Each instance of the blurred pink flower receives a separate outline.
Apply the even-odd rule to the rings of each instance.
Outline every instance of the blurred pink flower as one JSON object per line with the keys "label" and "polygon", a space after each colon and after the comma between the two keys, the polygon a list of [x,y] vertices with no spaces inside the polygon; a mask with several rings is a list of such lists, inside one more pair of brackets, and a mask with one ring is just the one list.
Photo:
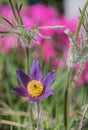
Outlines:
{"label": "blurred pink flower", "polygon": [[[64,34],[64,30],[67,28],[69,28],[74,31],[76,27],[77,23],[77,20],[75,19],[69,19],[64,16],[60,16],[57,11],[53,7],[44,5],[42,4],[35,4],[37,5],[28,6],[22,9],[21,14],[24,24],[25,27],[30,29],[31,28],[34,26],[45,26],[60,25],[65,25],[65,28],[61,29],[41,29],[39,30],[41,34],[48,36],[52,36],[52,40],[50,42],[49,40],[49,45],[50,43],[52,47],[50,48],[53,48],[53,52],[58,51],[55,49],[62,50],[63,53],[65,49],[66,50],[67,47],[69,42],[68,39],[68,37]],[[6,5],[7,6],[2,6],[1,4],[0,8],[1,10],[0,14],[7,18],[8,19],[10,19],[14,23],[12,14],[10,8]],[[42,39],[43,38],[38,38],[38,39],[41,44]],[[10,49],[10,45],[12,44],[8,43],[10,44],[9,47]],[[45,40],[43,40],[44,42],[45,43]],[[49,57],[49,53],[48,56],[46,57]],[[73,26],[74,24],[74,28]],[[47,45],[46,43],[46,47]],[[53,47],[52,45],[53,43]],[[35,22],[35,25],[34,24]],[[47,41],[46,42],[47,43]]]}
{"label": "blurred pink flower", "polygon": [[[82,86],[84,82],[85,83],[88,83],[88,61],[86,62],[85,63],[83,67],[82,71],[80,75],[77,79],[77,84],[78,86]],[[81,65],[77,64],[74,69],[75,72],[77,72],[80,66]]]}
{"label": "blurred pink flower", "polygon": [[56,52],[54,50],[52,46],[53,45],[48,44],[50,43],[44,42],[43,43],[41,46],[43,47],[41,47],[42,51],[41,49],[43,55],[42,55],[44,59],[44,60],[48,60],[52,57],[54,57]]}
{"label": "blurred pink flower", "polygon": [[82,75],[80,75],[77,79],[77,85],[80,86],[84,83]]}
{"label": "blurred pink flower", "polygon": [[51,18],[51,15],[53,17],[54,15],[54,17],[58,16],[58,13],[54,10],[56,9],[52,9],[54,8],[50,6],[46,6],[42,4],[34,4],[36,5],[29,6],[24,9],[22,13],[22,14],[27,16],[28,17],[34,18],[36,20],[42,20],[43,21],[47,19],[45,18]]}
{"label": "blurred pink flower", "polygon": [[[33,52],[33,57],[40,57],[42,53],[42,59],[46,61],[51,59],[51,61],[49,62],[53,63],[52,65],[56,67],[61,67],[62,65],[65,66],[63,61],[62,59],[66,60],[67,56],[67,52],[69,47],[69,41],[68,36],[64,33],[65,29],[70,29],[74,34],[77,26],[78,20],[77,18],[69,18],[63,15],[61,15],[57,12],[55,8],[41,4],[35,4],[37,5],[28,6],[23,8],[21,12],[21,14],[23,21],[25,27],[29,29],[34,28],[32,27],[46,26],[63,25],[64,25],[64,28],[58,29],[39,29],[39,32],[43,35],[53,37],[50,39],[44,39],[36,34],[35,35],[40,44],[38,47],[39,49],[35,49],[37,50]],[[0,39],[0,51],[10,52],[10,49],[16,47],[16,43],[17,37],[15,36],[9,36],[2,39]],[[14,19],[10,9],[7,5],[3,6],[4,5],[0,5],[0,15],[3,16],[11,21],[15,25]],[[88,84],[88,61],[87,61],[84,66],[81,76],[78,77],[77,82],[78,86],[80,86],[85,82],[87,82]],[[31,43],[31,47],[35,47],[36,46],[32,40]],[[79,66],[78,64],[75,68],[75,72],[78,70]],[[2,22],[7,26],[9,25],[5,22]],[[0,27],[0,30],[4,30],[3,27]],[[80,42],[80,37],[78,42],[79,44]],[[40,51],[38,50],[40,49]]]}
{"label": "blurred pink flower", "polygon": [[0,15],[1,15],[6,18],[12,19],[13,16],[10,9],[8,5],[0,5]]}
{"label": "blurred pink flower", "polygon": [[18,38],[15,36],[10,35],[12,36],[8,36],[4,37],[6,38],[0,39],[0,50],[6,52],[10,52],[10,49],[16,47],[17,45],[16,41],[17,43],[16,39]]}
{"label": "blurred pink flower", "polygon": [[54,61],[53,65],[56,67],[60,67],[61,65],[61,59],[60,58],[56,58]]}
{"label": "blurred pink flower", "polygon": [[87,71],[84,76],[85,81],[88,82],[88,71]]}

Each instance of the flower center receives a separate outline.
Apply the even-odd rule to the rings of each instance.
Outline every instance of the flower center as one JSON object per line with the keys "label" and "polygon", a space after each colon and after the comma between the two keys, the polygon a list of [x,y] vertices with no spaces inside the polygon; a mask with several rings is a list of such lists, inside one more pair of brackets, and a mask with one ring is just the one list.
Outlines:
{"label": "flower center", "polygon": [[37,97],[41,95],[43,91],[43,86],[40,82],[36,80],[32,80],[32,81],[28,83],[27,88],[29,94],[33,97]]}

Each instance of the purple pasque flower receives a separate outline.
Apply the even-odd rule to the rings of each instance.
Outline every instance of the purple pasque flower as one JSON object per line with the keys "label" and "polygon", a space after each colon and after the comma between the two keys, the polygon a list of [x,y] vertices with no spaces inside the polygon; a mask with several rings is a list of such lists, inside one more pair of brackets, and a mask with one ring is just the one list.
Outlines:
{"label": "purple pasque flower", "polygon": [[39,60],[33,60],[32,65],[30,69],[30,75],[26,75],[23,71],[19,70],[16,70],[16,72],[18,79],[20,83],[19,87],[13,88],[13,91],[17,93],[17,94],[21,96],[26,97],[30,100],[28,101],[38,101],[49,96],[53,94],[53,90],[49,89],[50,86],[54,80],[55,76],[55,72],[54,70],[50,72],[43,78],[42,77],[42,73],[39,62],[37,61]]}

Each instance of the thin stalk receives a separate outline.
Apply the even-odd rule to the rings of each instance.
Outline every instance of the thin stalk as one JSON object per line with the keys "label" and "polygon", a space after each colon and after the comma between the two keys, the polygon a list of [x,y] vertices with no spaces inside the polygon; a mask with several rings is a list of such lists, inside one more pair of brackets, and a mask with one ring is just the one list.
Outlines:
{"label": "thin stalk", "polygon": [[[30,49],[29,46],[26,46],[25,59],[25,71],[28,75],[29,73],[29,53]],[[29,103],[29,110],[30,118],[30,122],[31,126],[30,124],[32,130],[34,130],[33,121],[33,116],[32,105],[33,104]]]}
{"label": "thin stalk", "polygon": [[39,101],[36,102],[37,110],[37,130],[40,130],[40,105]]}
{"label": "thin stalk", "polygon": [[21,25],[23,25],[23,22],[21,17],[19,8],[17,2],[15,0],[16,4],[16,8],[18,15],[20,22]]}
{"label": "thin stalk", "polygon": [[[65,130],[68,130],[68,126],[69,116],[69,110],[71,95],[76,82],[77,78],[81,73],[83,66],[83,64],[81,64],[80,67],[74,77],[72,82],[70,84],[70,80],[68,83],[67,81],[67,87],[65,93],[65,104],[64,111],[64,115],[65,123],[64,121],[65,126]],[[68,79],[67,79],[68,81],[71,76],[71,70],[68,71],[68,77],[67,75]],[[70,71],[70,72],[69,73],[69,71]]]}
{"label": "thin stalk", "polygon": [[25,71],[28,75],[29,73],[29,46],[26,46],[25,59]]}
{"label": "thin stalk", "polygon": [[[77,78],[81,73],[83,65],[82,63],[80,66],[80,67],[74,77],[73,80],[70,85],[68,89],[67,104],[67,107],[68,111],[67,109],[68,115],[68,121],[69,119],[69,109],[71,97],[72,92],[76,83]],[[67,128],[67,130],[68,130],[68,129]]]}
{"label": "thin stalk", "polygon": [[65,93],[64,100],[64,122],[65,130],[68,130],[68,126],[69,114],[69,105],[68,101],[69,93],[69,87],[70,83],[71,73],[72,72],[71,68],[68,68],[67,74],[67,78],[66,82],[67,80]]}

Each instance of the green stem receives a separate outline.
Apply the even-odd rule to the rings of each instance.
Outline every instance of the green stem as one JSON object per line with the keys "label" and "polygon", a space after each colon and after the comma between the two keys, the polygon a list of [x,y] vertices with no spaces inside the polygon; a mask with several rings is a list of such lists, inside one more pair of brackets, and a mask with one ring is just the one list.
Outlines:
{"label": "green stem", "polygon": [[36,103],[37,107],[37,115],[38,113],[37,118],[37,130],[40,130],[40,105],[39,101],[36,102],[37,104]]}
{"label": "green stem", "polygon": [[[76,82],[77,77],[80,75],[82,70],[83,64],[81,64],[80,67],[73,78],[72,82],[70,83],[68,88],[67,89],[66,93],[66,97],[65,97],[67,102],[66,103],[66,112],[67,116],[66,114],[67,120],[67,125],[68,125],[69,117],[69,109],[71,97],[72,92]],[[66,130],[68,130],[68,127],[67,128]]]}
{"label": "green stem", "polygon": [[[29,74],[29,50],[30,52],[29,48],[30,50],[29,46],[26,46],[25,59],[25,73]],[[29,110],[30,118],[30,122],[31,126],[30,124],[32,130],[34,130],[33,121],[33,116],[32,105],[33,104],[29,103]]]}
{"label": "green stem", "polygon": [[26,52],[25,57],[25,73],[29,74],[29,46],[26,46],[26,50],[25,54]]}
{"label": "green stem", "polygon": [[71,75],[71,70],[72,72],[71,68],[68,68],[67,74],[67,78],[66,82],[67,80],[65,93],[64,100],[64,122],[65,130],[68,130],[68,126],[69,114],[69,101],[68,103],[69,99],[68,101],[69,95],[69,88]]}
{"label": "green stem", "polygon": [[78,33],[79,33],[82,22],[86,9],[88,5],[88,0],[87,0],[84,5],[83,9],[81,13],[80,19],[78,25],[75,35],[75,41],[76,41],[78,37]]}

